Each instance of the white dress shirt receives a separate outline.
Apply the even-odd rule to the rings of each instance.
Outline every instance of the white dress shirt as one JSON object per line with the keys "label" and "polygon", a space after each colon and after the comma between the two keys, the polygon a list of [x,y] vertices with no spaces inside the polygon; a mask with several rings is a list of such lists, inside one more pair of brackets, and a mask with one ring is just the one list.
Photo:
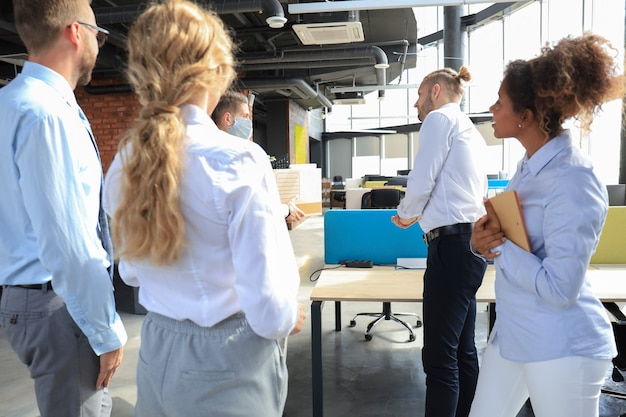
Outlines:
{"label": "white dress shirt", "polygon": [[467,115],[462,112],[458,104],[449,103],[429,113],[423,122],[419,134],[419,148],[412,168],[409,174],[405,196],[398,207],[398,215],[403,218],[417,217],[421,228],[426,232],[438,227],[460,223],[476,222],[484,213],[483,197],[487,195],[487,182],[483,160],[486,154],[486,143]]}
{"label": "white dress shirt", "polygon": [[[186,243],[178,261],[168,266],[153,265],[148,261],[120,259],[120,275],[127,284],[140,287],[138,300],[147,310],[178,320],[190,320],[202,326],[212,326],[234,314],[243,311],[254,332],[267,339],[277,339],[287,336],[295,325],[298,317],[297,295],[300,279],[298,269],[282,211],[274,175],[267,155],[256,143],[236,139],[231,135],[218,129],[210,117],[198,107],[186,104],[182,109],[187,127],[186,163],[180,186],[180,202],[185,221]],[[111,165],[105,181],[105,208],[112,216],[118,206],[124,150],[120,151]]]}

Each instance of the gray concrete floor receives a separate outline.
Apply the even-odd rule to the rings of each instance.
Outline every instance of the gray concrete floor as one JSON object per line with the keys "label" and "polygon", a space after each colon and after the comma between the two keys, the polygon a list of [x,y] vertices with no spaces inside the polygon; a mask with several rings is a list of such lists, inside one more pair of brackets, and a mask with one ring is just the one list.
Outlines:
{"label": "gray concrete floor", "polygon": [[[323,311],[324,415],[328,417],[360,416],[367,417],[423,417],[425,378],[421,365],[422,329],[414,329],[417,340],[408,343],[408,332],[400,325],[391,321],[385,321],[376,326],[371,341],[366,342],[363,334],[370,317],[358,317],[356,327],[348,327],[349,320],[358,312],[382,310],[382,303],[342,303],[343,328],[341,332],[334,332],[334,307],[328,302]],[[40,416],[34,401],[33,385],[26,369],[19,361],[4,339],[0,328],[0,417],[33,417]],[[310,321],[300,334],[290,337],[288,346],[289,394],[285,411],[288,417],[311,417],[311,340]],[[113,398],[113,417],[132,417],[136,398],[135,369],[140,341],[139,336],[143,316],[121,311],[129,336],[123,363],[114,377],[110,391]],[[310,293],[315,284],[308,279],[314,271],[324,267],[323,254],[323,216],[311,216],[290,233],[300,269],[301,281],[299,299],[308,309]],[[626,412],[626,401],[602,395],[600,417],[616,417]],[[486,305],[478,304],[476,342],[480,351],[485,347],[487,334],[487,320]],[[391,310],[421,313],[421,303],[394,303]],[[525,407],[517,417],[533,417],[531,407]],[[607,374],[607,385],[625,392],[626,387],[612,382]]]}

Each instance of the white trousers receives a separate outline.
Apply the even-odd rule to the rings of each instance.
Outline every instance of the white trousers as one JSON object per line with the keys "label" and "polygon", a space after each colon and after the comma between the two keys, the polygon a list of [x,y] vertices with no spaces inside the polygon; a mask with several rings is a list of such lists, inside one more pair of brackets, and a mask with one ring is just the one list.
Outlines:
{"label": "white trousers", "polygon": [[530,398],[535,417],[598,417],[600,392],[611,360],[596,359],[574,356],[566,357],[548,361],[524,363],[510,361],[501,357],[496,337],[487,347],[483,355],[476,391],[469,417],[515,417],[528,398]]}

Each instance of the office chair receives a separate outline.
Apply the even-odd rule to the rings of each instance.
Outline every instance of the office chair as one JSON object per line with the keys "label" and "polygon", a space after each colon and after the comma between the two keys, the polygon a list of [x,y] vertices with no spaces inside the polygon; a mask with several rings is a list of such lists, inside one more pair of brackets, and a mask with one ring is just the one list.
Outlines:
{"label": "office chair", "polygon": [[376,188],[363,194],[361,201],[361,209],[389,209],[396,208],[402,199],[404,198],[405,192],[395,188]]}
{"label": "office chair", "polygon": [[[612,322],[613,330],[618,352],[618,354],[612,361],[613,365],[612,378],[614,382],[624,382],[624,377],[621,371],[626,371],[626,317],[616,302],[603,302],[604,308],[615,317],[616,321]],[[603,393],[613,397],[626,400],[626,392],[623,392],[603,387],[600,391]],[[620,415],[620,417],[626,417],[626,413]]]}
{"label": "office chair", "polygon": [[330,200],[330,208],[334,207],[334,203],[338,202],[342,208],[345,208],[346,203],[345,188],[345,184],[344,180],[342,176],[334,176],[331,185],[331,191],[330,195],[332,196]]}
{"label": "office chair", "polygon": [[[410,325],[397,316],[410,316],[416,318],[416,327],[422,327],[422,321],[418,314],[405,312],[401,313],[393,313],[391,310],[391,302],[383,302],[383,308],[382,312],[365,312],[357,313],[352,319],[349,324],[350,327],[356,327],[356,317],[363,316],[375,317],[375,319],[368,324],[364,336],[366,341],[372,340],[371,329],[383,320],[392,320],[404,326],[409,332],[409,342],[415,341],[415,335]],[[373,209],[396,208],[404,196],[404,191],[393,188],[378,188],[364,194],[362,198],[362,209]]]}

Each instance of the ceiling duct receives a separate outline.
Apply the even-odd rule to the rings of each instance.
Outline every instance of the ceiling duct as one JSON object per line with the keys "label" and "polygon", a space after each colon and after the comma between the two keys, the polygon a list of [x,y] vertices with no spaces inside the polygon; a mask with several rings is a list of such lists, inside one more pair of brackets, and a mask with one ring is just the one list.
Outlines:
{"label": "ceiling duct", "polygon": [[338,105],[356,105],[365,104],[366,102],[364,97],[363,92],[360,91],[356,92],[335,93],[335,99],[332,100],[333,104]]}
{"label": "ceiling duct", "polygon": [[294,24],[292,28],[300,40],[305,45],[321,45],[360,42],[364,41],[364,35],[362,25],[359,19],[359,13],[355,11],[348,12],[328,13],[322,13],[306,15],[302,20],[303,23]]}
{"label": "ceiling duct", "polygon": [[288,96],[291,94],[283,94],[282,90],[289,90],[298,96],[303,99],[309,99],[316,100],[323,107],[330,109],[332,109],[332,103],[323,95],[318,91],[310,86],[307,82],[302,79],[294,78],[266,79],[253,79],[239,78],[238,82],[242,88],[253,90],[259,92],[264,92],[271,91]]}
{"label": "ceiling duct", "polygon": [[[336,63],[329,62],[330,66],[339,67],[347,63],[355,65],[363,65],[362,59],[371,59],[375,62],[374,65],[378,85],[386,85],[386,71],[389,65],[387,56],[383,49],[373,45],[369,46],[339,47],[331,47],[322,49],[312,49],[281,51],[279,55],[274,54],[264,57],[258,54],[249,57],[245,54],[241,54],[236,58],[244,65],[240,65],[239,69],[246,72],[274,69],[296,68],[298,67],[307,68],[315,68],[315,61],[328,61],[336,60]],[[380,99],[384,98],[385,91],[380,89],[379,94]]]}

